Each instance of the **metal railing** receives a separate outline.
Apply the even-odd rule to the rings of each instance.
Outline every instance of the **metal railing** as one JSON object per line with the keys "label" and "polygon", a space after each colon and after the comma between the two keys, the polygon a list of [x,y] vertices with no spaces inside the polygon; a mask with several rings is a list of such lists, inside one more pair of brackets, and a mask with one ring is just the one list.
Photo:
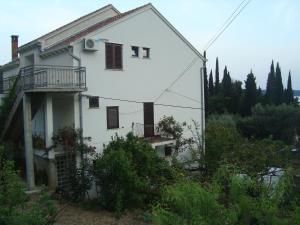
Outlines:
{"label": "metal railing", "polygon": [[86,89],[86,71],[85,67],[73,67],[63,66],[41,65],[35,65],[21,68],[18,75],[3,79],[3,88],[4,92],[8,91],[12,88],[15,83],[16,86],[16,92],[23,90],[46,89]]}
{"label": "metal railing", "polygon": [[136,123],[132,123],[132,131],[135,136],[140,137],[149,137],[160,136],[161,134],[161,132],[160,132],[157,124],[146,124]]}

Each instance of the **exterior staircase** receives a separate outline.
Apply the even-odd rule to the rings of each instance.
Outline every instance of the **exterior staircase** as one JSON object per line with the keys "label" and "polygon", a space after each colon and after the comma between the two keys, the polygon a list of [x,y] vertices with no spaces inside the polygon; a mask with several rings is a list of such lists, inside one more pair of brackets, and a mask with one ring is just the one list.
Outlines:
{"label": "exterior staircase", "polygon": [[[25,93],[32,93],[33,96],[39,96],[43,93],[50,92],[80,92],[86,90],[86,72],[85,67],[72,67],[62,66],[40,65],[35,65],[21,68],[18,75],[3,79],[3,85],[4,93],[15,92],[9,94],[13,99],[11,107],[6,119],[1,135],[1,141],[12,134],[17,138],[22,130],[22,101]],[[40,104],[40,100],[32,103],[32,117],[36,113]],[[34,93],[39,93],[39,95],[34,95]],[[12,126],[13,123],[16,126]]]}

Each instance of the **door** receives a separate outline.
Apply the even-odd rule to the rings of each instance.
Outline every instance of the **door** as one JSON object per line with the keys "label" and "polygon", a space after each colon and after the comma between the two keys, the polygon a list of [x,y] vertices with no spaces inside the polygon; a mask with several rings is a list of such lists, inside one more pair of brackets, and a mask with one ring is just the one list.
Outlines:
{"label": "door", "polygon": [[154,135],[154,106],[153,102],[147,102],[149,103],[144,103],[144,137],[153,137]]}

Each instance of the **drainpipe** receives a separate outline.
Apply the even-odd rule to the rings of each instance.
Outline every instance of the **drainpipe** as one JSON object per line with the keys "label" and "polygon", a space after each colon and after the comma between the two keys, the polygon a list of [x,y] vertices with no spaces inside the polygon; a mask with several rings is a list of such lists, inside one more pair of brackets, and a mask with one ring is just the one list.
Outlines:
{"label": "drainpipe", "polygon": [[[83,144],[83,115],[82,99],[82,95],[80,91],[79,96],[79,119],[80,125],[79,123],[80,129],[80,143]],[[70,56],[78,62],[78,67],[81,67],[81,58],[77,56],[72,53],[72,49],[70,46],[68,53]],[[81,156],[82,158],[82,155]]]}
{"label": "drainpipe", "polygon": [[201,105],[201,112],[202,110],[201,117],[201,124],[202,140],[203,150],[203,154],[205,154],[205,140],[204,133],[205,121],[204,116],[205,118],[205,105],[204,100],[205,102],[204,95],[204,90],[203,75],[204,77],[203,71],[206,65],[205,66],[205,62],[204,61],[204,66],[202,67],[200,67],[200,88],[201,86],[200,96],[202,104]]}

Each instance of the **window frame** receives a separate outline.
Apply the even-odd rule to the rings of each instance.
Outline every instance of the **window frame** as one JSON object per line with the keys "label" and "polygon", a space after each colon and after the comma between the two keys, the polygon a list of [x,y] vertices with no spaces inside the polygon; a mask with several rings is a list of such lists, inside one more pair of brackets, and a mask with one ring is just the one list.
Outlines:
{"label": "window frame", "polygon": [[[142,47],[143,53],[142,51],[143,55],[143,59],[150,59],[150,48],[148,47]],[[145,55],[147,56],[144,56],[144,52],[145,50],[147,54]]]}
{"label": "window frame", "polygon": [[[89,108],[91,109],[95,108],[99,108],[99,97],[97,96],[90,96],[89,99]],[[98,106],[92,106],[91,102],[94,100],[97,99],[97,104],[96,105]]]}
{"label": "window frame", "polygon": [[132,54],[131,56],[134,58],[139,58],[139,46],[131,46],[131,50],[133,54],[133,51],[135,53],[134,47],[135,49],[136,47],[137,53],[136,51],[137,54],[136,55]]}
{"label": "window frame", "polygon": [[[119,124],[119,106],[107,106],[106,109],[106,115],[107,125],[107,129],[119,129],[120,125]],[[111,126],[111,124],[109,124],[109,116],[110,118],[109,110],[111,110],[112,109],[116,109],[117,111],[117,126]]]}
{"label": "window frame", "polygon": [[[105,42],[105,68],[108,70],[123,70],[123,46],[122,44],[107,42]],[[108,61],[107,50],[108,46],[111,46],[112,48],[112,65],[110,68],[108,65]],[[120,62],[121,66],[119,67],[117,67],[116,52],[116,48],[119,47],[120,47],[121,52],[119,53],[121,54],[120,58]]]}

